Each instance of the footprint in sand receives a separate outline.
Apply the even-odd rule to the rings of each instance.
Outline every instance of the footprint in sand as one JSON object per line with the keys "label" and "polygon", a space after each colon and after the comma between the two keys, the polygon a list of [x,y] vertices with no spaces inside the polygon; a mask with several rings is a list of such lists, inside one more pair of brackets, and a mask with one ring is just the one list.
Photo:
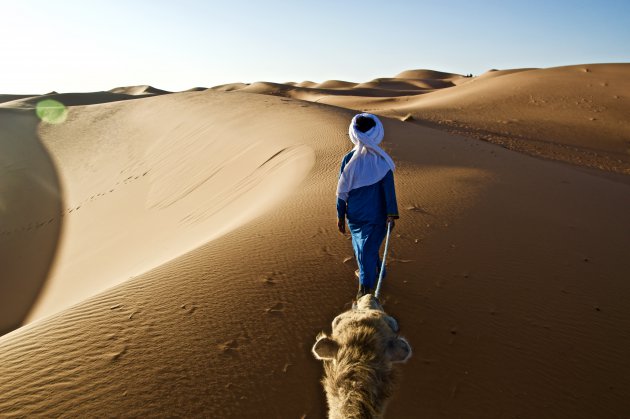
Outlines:
{"label": "footprint in sand", "polygon": [[233,339],[218,345],[218,348],[222,353],[227,354],[234,354],[237,352],[238,348],[239,345],[237,340]]}
{"label": "footprint in sand", "polygon": [[430,213],[422,208],[421,206],[413,204],[414,205],[409,205],[404,208],[408,211],[415,212],[416,212],[428,215],[430,215]]}
{"label": "footprint in sand", "polygon": [[238,338],[242,341],[246,343],[250,342],[251,341],[251,337],[247,330],[243,328]]}
{"label": "footprint in sand", "polygon": [[260,277],[261,282],[266,285],[272,285],[276,284],[279,280],[283,278],[285,275],[283,272],[279,271],[273,271],[273,272],[265,274]]}
{"label": "footprint in sand", "polygon": [[407,259],[400,259],[392,257],[390,259],[391,263],[409,263],[413,262],[413,260]]}
{"label": "footprint in sand", "polygon": [[197,307],[194,304],[190,303],[185,303],[187,304],[183,304],[179,307],[182,309],[187,313],[185,314],[193,314]]}
{"label": "footprint in sand", "polygon": [[274,285],[276,282],[275,278],[272,276],[264,276],[262,280],[265,285]]}
{"label": "footprint in sand", "polygon": [[311,239],[316,237],[320,235],[325,235],[327,231],[326,230],[325,228],[321,227],[319,227],[317,232],[309,237]]}
{"label": "footprint in sand", "polygon": [[116,361],[120,359],[127,351],[127,345],[124,345],[122,349],[118,351],[108,354],[110,361]]}
{"label": "footprint in sand", "polygon": [[271,307],[266,309],[265,310],[267,314],[275,315],[279,315],[284,313],[284,305],[282,302],[278,302]]}
{"label": "footprint in sand", "polygon": [[337,255],[336,254],[332,252],[329,246],[323,246],[321,250],[321,251],[324,255],[333,256],[333,257]]}

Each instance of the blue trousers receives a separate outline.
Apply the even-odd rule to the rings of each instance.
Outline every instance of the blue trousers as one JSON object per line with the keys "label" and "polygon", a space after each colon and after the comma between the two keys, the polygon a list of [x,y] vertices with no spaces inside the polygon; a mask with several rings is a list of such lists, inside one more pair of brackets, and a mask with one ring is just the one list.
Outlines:
{"label": "blue trousers", "polygon": [[379,256],[379,250],[387,231],[386,223],[378,224],[367,223],[359,224],[347,222],[351,233],[353,247],[359,268],[359,278],[360,284],[370,289],[375,287],[381,263]]}

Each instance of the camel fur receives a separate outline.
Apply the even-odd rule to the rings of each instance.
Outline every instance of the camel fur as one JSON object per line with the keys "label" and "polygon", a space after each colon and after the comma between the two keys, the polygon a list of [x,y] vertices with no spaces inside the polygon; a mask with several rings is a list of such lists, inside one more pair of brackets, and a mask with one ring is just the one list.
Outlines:
{"label": "camel fur", "polygon": [[357,300],[356,307],[337,316],[332,323],[332,335],[320,333],[312,350],[316,358],[323,361],[325,373],[322,382],[327,398],[330,419],[375,419],[382,418],[388,400],[393,393],[396,377],[391,363],[404,362],[412,355],[410,344],[403,338],[398,336],[398,324],[394,318],[386,314],[376,298],[370,293]]}

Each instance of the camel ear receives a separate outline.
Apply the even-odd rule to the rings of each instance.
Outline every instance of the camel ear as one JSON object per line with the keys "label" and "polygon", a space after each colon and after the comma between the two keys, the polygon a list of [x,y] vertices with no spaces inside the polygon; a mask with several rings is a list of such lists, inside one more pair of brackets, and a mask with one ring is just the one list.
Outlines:
{"label": "camel ear", "polygon": [[389,316],[385,316],[384,319],[384,320],[395,334],[399,332],[399,327],[397,322],[393,317]]}
{"label": "camel ear", "polygon": [[399,337],[391,342],[390,346],[387,351],[390,358],[391,362],[406,362],[410,358],[412,354],[412,350],[408,342],[403,337]]}
{"label": "camel ear", "polygon": [[312,349],[314,356],[319,360],[330,360],[334,359],[338,351],[339,347],[337,343],[332,339],[324,335],[318,338]]}

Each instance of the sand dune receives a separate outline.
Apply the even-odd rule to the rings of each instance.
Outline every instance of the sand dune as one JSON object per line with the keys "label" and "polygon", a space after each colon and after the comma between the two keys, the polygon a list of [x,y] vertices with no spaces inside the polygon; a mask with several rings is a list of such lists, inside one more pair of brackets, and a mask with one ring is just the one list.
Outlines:
{"label": "sand dune", "polygon": [[538,68],[518,68],[520,69],[516,69],[502,70],[492,69],[478,76],[478,79],[482,79],[491,78],[497,77],[505,75],[517,73],[525,71],[536,70],[538,70]]}
{"label": "sand dune", "polygon": [[249,85],[245,83],[231,83],[229,84],[228,84],[217,86],[211,88],[212,90],[223,91],[233,91],[241,89]]}
{"label": "sand dune", "polygon": [[350,88],[343,88],[339,87],[329,88],[321,88],[316,85],[312,87],[304,87],[268,82],[257,82],[247,85],[224,85],[213,88],[213,90],[226,91],[236,91],[284,97],[317,102],[328,96],[332,98],[339,96],[344,96],[346,101],[352,101],[354,97],[368,98],[370,99],[417,95],[419,92],[417,86],[412,86],[406,90],[396,90],[383,88],[369,83]]}
{"label": "sand dune", "polygon": [[186,92],[196,92],[208,90],[208,88],[206,87],[192,87],[194,88],[187,89]]}
{"label": "sand dune", "polygon": [[415,70],[410,70],[404,71],[394,76],[394,78],[401,79],[447,79],[461,77],[461,76],[457,74],[425,69],[417,69]]}
{"label": "sand dune", "polygon": [[322,89],[331,89],[350,88],[354,87],[358,84],[356,83],[339,80],[328,80],[313,86],[299,86],[302,87],[316,87]]}
{"label": "sand dune", "polygon": [[299,90],[280,85],[265,89],[251,89],[250,92],[279,95],[358,110],[365,110],[385,116],[401,119],[411,116],[414,122],[444,129],[494,143],[518,151],[537,156],[616,173],[630,174],[630,121],[627,117],[630,112],[630,64],[590,64],[542,69],[529,69],[493,70],[474,78],[427,70],[412,70],[400,73],[395,77],[360,83],[351,88],[322,91],[312,87]]}
{"label": "sand dune", "polygon": [[[46,316],[133,276],[140,274],[229,231],[258,214],[290,191],[309,170],[313,152],[297,143],[300,132],[293,137],[278,122],[278,118],[257,110],[266,99],[254,97],[253,105],[230,95],[221,104],[234,110],[231,123],[220,118],[221,114],[209,112],[206,102],[218,101],[217,93],[187,93],[156,100],[132,101],[109,107],[72,108],[72,118],[63,125],[47,125],[40,130],[42,141],[54,156],[65,190],[63,236],[55,265],[43,294],[30,315],[31,320]],[[244,126],[241,119],[255,109],[259,116]],[[85,133],[81,141],[66,141],[76,132]]]}
{"label": "sand dune", "polygon": [[131,95],[158,95],[170,93],[170,92],[147,85],[140,85],[136,86],[132,86],[120,87],[109,90],[109,92],[115,93],[119,93]]}
{"label": "sand dune", "polygon": [[356,87],[369,88],[378,88],[396,91],[397,90],[418,90],[420,91],[428,89],[436,89],[454,86],[453,82],[440,79],[414,79],[380,78],[369,82],[357,84]]}
{"label": "sand dune", "polygon": [[[422,125],[440,114],[470,115],[470,126],[491,125],[491,103],[503,104],[497,112],[516,112],[533,127],[548,126],[558,144],[572,136],[572,113],[555,102],[541,105],[558,117],[549,122],[522,100],[528,89],[540,96],[552,81],[568,94],[585,96],[586,87],[574,88],[584,75],[575,68],[527,70],[491,77],[477,77],[455,86],[406,97],[333,94],[351,88],[312,89],[311,103],[282,95],[309,95],[309,87],[257,82],[239,89],[180,93],[71,108],[63,125],[38,124],[29,110],[0,109],[0,120],[14,131],[0,135],[1,154],[1,174],[16,180],[1,189],[11,226],[28,225],[56,213],[51,227],[0,234],[3,261],[33,260],[33,266],[19,263],[0,285],[12,284],[22,271],[44,290],[31,312],[30,323],[0,338],[0,416],[87,416],[324,417],[326,407],[319,381],[323,369],[309,352],[317,333],[347,306],[356,289],[350,242],[335,230],[334,190],[340,158],[350,147],[346,127],[354,111],[320,102],[371,106],[382,115],[387,135],[383,145],[397,163],[396,179],[401,217],[393,235],[383,301],[388,312],[396,317],[416,353],[402,371],[403,380],[389,407],[388,417],[623,417],[629,409],[630,367],[625,348],[629,347],[630,308],[627,304],[630,237],[630,185],[575,166],[561,164]],[[622,139],[626,125],[613,122],[626,103],[620,99],[599,112],[600,122]],[[587,66],[594,76],[625,85],[615,66]],[[453,80],[456,75],[423,71],[403,72],[395,78]],[[58,179],[58,185],[43,187],[22,173],[41,173],[42,179]],[[612,149],[617,143],[591,140],[588,146]],[[413,123],[399,121],[402,112],[413,113]],[[33,244],[50,255],[33,256]],[[593,107],[606,97],[592,94]],[[43,276],[53,253],[52,271]],[[25,197],[20,191],[28,187],[35,192]]]}
{"label": "sand dune", "polygon": [[630,173],[630,121],[625,117],[630,109],[630,102],[623,98],[630,92],[630,64],[561,67],[549,69],[523,71],[492,78],[474,80],[470,83],[450,89],[438,91],[401,105],[396,110],[402,114],[411,113],[414,117],[435,121],[448,121],[447,124],[464,131],[474,131],[490,140],[525,151],[578,164],[584,160],[592,167],[623,173]]}
{"label": "sand dune", "polygon": [[310,81],[303,81],[296,84],[297,87],[306,87],[308,88],[313,87],[317,85],[317,83]]}

